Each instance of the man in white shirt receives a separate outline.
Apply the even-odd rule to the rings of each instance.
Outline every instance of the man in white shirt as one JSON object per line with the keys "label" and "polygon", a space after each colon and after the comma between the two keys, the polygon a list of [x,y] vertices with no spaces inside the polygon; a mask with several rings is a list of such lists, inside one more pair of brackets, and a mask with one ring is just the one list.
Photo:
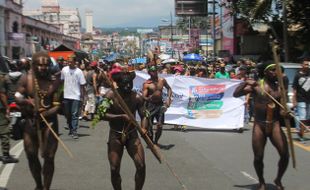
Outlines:
{"label": "man in white shirt", "polygon": [[68,66],[66,66],[62,69],[61,74],[61,78],[64,82],[64,99],[65,111],[65,115],[67,119],[67,123],[69,127],[69,135],[73,137],[74,139],[78,139],[77,129],[78,127],[78,121],[81,103],[84,100],[85,88],[86,81],[82,71],[77,66],[76,56],[71,56],[68,60]]}

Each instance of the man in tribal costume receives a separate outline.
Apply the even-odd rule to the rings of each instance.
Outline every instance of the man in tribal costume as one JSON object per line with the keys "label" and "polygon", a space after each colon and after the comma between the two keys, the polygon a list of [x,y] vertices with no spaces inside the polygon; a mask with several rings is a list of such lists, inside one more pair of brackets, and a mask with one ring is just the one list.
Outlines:
{"label": "man in tribal costume", "polygon": [[[58,126],[57,113],[60,105],[56,91],[57,91],[61,83],[60,78],[52,75],[53,65],[47,52],[38,52],[32,56],[32,68],[20,79],[20,83],[17,91],[15,95],[16,101],[20,107],[22,112],[22,116],[24,120],[24,133],[23,137],[24,141],[24,146],[27,157],[30,170],[36,184],[36,190],[49,190],[50,188],[54,172],[54,160],[58,144],[57,140],[43,121],[41,115],[45,118],[55,132],[58,133]],[[38,154],[40,149],[42,158],[43,157],[44,161],[43,165],[41,165]],[[43,176],[43,183],[42,180],[42,174]]]}
{"label": "man in tribal costume", "polygon": [[252,146],[254,154],[254,167],[259,180],[258,190],[266,190],[266,184],[263,175],[264,165],[263,160],[265,147],[268,137],[280,156],[277,175],[274,182],[278,190],[283,190],[284,188],[281,181],[289,162],[289,158],[288,143],[284,133],[281,128],[280,123],[281,117],[288,115],[282,111],[280,107],[271,100],[267,94],[268,93],[280,103],[281,93],[279,85],[277,81],[276,69],[276,65],[270,62],[266,62],[262,68],[262,78],[257,82],[251,79],[246,80],[237,87],[233,95],[237,97],[243,96],[249,93],[253,94],[254,106],[254,124],[252,136]]}
{"label": "man in tribal costume", "polygon": [[[125,146],[127,151],[133,160],[136,167],[135,182],[135,190],[141,190],[144,184],[146,171],[144,150],[139,137],[138,133],[129,116],[125,114],[122,108],[119,104],[113,91],[109,90],[105,95],[103,102],[107,107],[103,108],[107,111],[104,114],[103,119],[109,121],[110,127],[108,145],[108,156],[110,165],[112,186],[116,190],[122,190],[121,184],[120,167],[124,149]],[[134,116],[136,111],[137,111],[141,119],[142,126],[145,125],[146,121],[144,117],[143,106],[144,101],[143,97],[132,90],[133,86],[133,80],[135,77],[135,72],[125,72],[120,69],[115,68],[110,73],[113,80],[116,83],[118,92]],[[98,108],[100,113],[101,103]]]}
{"label": "man in tribal costume", "polygon": [[[142,92],[143,90],[143,96],[146,101],[145,105],[146,107],[146,117],[147,117],[149,121],[147,127],[149,136],[154,143],[154,144],[158,144],[158,141],[161,136],[162,132],[162,128],[164,123],[164,114],[167,109],[170,105],[171,104],[172,90],[167,81],[163,78],[158,77],[157,67],[155,65],[151,65],[148,69],[148,74],[150,75],[150,79],[144,82]],[[155,134],[155,139],[153,136],[153,123],[155,117],[157,121],[156,127],[157,126]],[[164,86],[167,90],[167,99],[165,103],[163,100],[163,90]]]}

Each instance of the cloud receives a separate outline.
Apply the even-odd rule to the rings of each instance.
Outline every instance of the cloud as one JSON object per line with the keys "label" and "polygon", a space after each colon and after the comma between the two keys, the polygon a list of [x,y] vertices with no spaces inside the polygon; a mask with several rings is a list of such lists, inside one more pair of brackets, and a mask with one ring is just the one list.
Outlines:
{"label": "cloud", "polygon": [[[118,26],[157,26],[161,24],[160,18],[164,18],[169,19],[171,11],[174,15],[174,0],[58,0],[61,7],[66,8],[78,8],[81,16],[83,25],[84,25],[84,20],[85,10],[89,9],[93,11],[94,19],[94,25],[98,27],[105,26],[111,26],[109,27]],[[24,5],[25,9],[36,9],[40,8],[41,4],[41,0],[26,0]]]}

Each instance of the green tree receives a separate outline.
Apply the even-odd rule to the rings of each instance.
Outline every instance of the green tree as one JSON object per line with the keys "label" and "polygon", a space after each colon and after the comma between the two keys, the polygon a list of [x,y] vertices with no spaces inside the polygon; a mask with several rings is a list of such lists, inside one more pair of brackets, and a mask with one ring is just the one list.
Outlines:
{"label": "green tree", "polygon": [[[251,24],[258,23],[262,23],[267,24],[270,26],[272,34],[277,38],[278,38],[279,42],[283,42],[283,23],[284,19],[283,14],[283,0],[236,0],[231,0],[232,4],[231,5],[232,14],[239,18],[247,19]],[[301,47],[300,51],[309,50],[310,48],[310,35],[309,37],[310,23],[309,19],[310,17],[310,6],[308,0],[284,0],[286,3],[286,12],[287,24],[289,32],[289,48],[296,56],[301,53],[294,47]]]}
{"label": "green tree", "polygon": [[[207,17],[203,17],[199,16],[185,17],[186,16],[182,17],[178,17],[178,18],[176,22],[176,26],[184,31],[188,31],[189,28],[193,28],[202,29],[202,30],[207,29],[208,26],[208,24],[209,26]],[[190,27],[189,25],[190,23]]]}

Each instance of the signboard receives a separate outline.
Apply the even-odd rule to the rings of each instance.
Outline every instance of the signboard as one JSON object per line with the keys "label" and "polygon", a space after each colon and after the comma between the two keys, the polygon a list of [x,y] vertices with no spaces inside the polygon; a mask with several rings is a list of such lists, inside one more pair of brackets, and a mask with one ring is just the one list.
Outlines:
{"label": "signboard", "polygon": [[199,46],[200,36],[200,29],[190,29],[190,43],[191,47],[196,48],[200,47]]}
{"label": "signboard", "polygon": [[175,10],[176,16],[207,16],[208,14],[208,1],[206,0],[175,0]]}
{"label": "signboard", "polygon": [[9,33],[8,38],[9,36],[9,40],[17,41],[22,40],[26,39],[25,38],[25,34],[23,33]]}
{"label": "signboard", "polygon": [[[222,25],[223,39],[222,43],[223,50],[227,50],[233,55],[235,51],[234,44],[234,18],[235,17],[231,16],[230,11],[229,9],[225,7],[223,12],[224,12],[222,23],[223,23]],[[228,0],[227,3],[229,3]]]}

